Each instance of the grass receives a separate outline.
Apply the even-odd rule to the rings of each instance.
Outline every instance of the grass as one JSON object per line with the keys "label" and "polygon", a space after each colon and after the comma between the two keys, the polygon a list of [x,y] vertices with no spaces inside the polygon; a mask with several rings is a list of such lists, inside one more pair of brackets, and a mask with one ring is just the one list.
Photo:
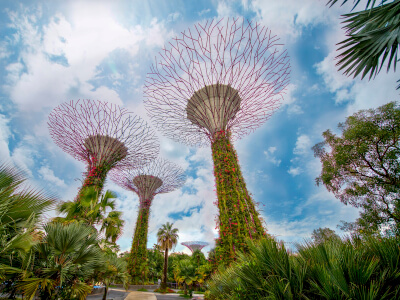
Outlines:
{"label": "grass", "polygon": [[141,288],[137,290],[140,291],[146,292],[149,291],[145,288]]}

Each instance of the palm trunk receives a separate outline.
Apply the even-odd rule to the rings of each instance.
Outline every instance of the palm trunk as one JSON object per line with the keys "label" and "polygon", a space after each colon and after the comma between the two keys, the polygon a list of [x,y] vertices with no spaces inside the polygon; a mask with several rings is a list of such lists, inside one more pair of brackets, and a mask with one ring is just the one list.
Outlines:
{"label": "palm trunk", "polygon": [[184,284],[184,295],[187,295],[187,285],[185,281]]}
{"label": "palm trunk", "polygon": [[108,288],[108,284],[106,284],[103,296],[102,300],[106,300],[107,298]]}
{"label": "palm trunk", "polygon": [[164,267],[163,274],[163,278],[161,286],[162,291],[163,290],[167,288],[167,278],[168,262],[168,247],[166,247],[165,252]]}

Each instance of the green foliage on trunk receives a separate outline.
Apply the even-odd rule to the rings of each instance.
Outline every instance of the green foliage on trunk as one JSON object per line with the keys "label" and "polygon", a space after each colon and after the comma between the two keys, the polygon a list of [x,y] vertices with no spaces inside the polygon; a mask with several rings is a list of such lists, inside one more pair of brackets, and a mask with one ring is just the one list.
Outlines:
{"label": "green foliage on trunk", "polygon": [[150,206],[140,206],[133,239],[128,264],[128,270],[131,276],[134,283],[138,283],[140,279],[143,283],[147,278],[148,269],[147,254],[148,224],[149,220]]}
{"label": "green foliage on trunk", "polygon": [[229,134],[222,131],[216,134],[212,143],[212,151],[214,166],[214,172],[216,183],[219,213],[218,221],[219,235],[215,252],[216,265],[221,264],[227,265],[236,259],[236,251],[242,251],[247,249],[246,239],[258,239],[266,234],[265,230],[262,225],[258,211],[256,209],[255,204],[247,190],[246,184],[241,173],[236,153],[229,138]]}

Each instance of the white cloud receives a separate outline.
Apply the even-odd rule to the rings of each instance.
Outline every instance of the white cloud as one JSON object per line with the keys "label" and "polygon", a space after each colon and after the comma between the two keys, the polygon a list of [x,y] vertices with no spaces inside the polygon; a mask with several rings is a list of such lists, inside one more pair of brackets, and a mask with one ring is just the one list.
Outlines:
{"label": "white cloud", "polygon": [[[105,86],[96,89],[88,82],[96,76],[96,68],[114,49],[124,49],[133,56],[138,53],[140,41],[144,41],[148,47],[161,46],[169,35],[163,26],[154,19],[148,28],[138,26],[127,28],[120,24],[110,12],[110,6],[105,2],[100,3],[94,7],[87,2],[71,2],[67,13],[54,15],[48,24],[44,26],[42,32],[35,22],[35,18],[27,18],[25,14],[10,13],[13,25],[18,31],[19,37],[24,45],[29,51],[22,52],[20,59],[25,63],[26,71],[21,74],[22,66],[14,64],[8,66],[8,90],[13,101],[22,110],[38,110],[44,107],[53,107],[59,103],[71,99],[86,98],[104,100],[119,104],[123,104],[117,92]],[[61,57],[65,64],[55,63],[48,56]]]}
{"label": "white cloud", "polygon": [[269,147],[268,150],[269,153],[273,154],[277,149],[276,147]]}
{"label": "white cloud", "polygon": [[59,187],[66,187],[65,181],[61,179],[56,176],[55,175],[53,170],[52,170],[47,166],[42,166],[38,171],[39,174],[43,180],[47,181],[50,183],[54,184]]}
{"label": "white cloud", "polygon": [[297,176],[303,172],[303,170],[299,167],[290,167],[290,170],[289,168],[288,173],[294,177]]}
{"label": "white cloud", "polygon": [[273,154],[277,149],[276,147],[270,147],[269,146],[268,151],[264,151],[264,154],[267,160],[268,161],[277,166],[279,166],[281,164],[281,160],[275,157]]}
{"label": "white cloud", "polygon": [[295,149],[294,147],[293,153],[297,155],[303,155],[311,152],[312,143],[310,138],[308,135],[302,134],[297,139]]}
{"label": "white cloud", "polygon": [[10,120],[5,116],[1,114],[0,115],[0,155],[2,162],[3,163],[9,160],[10,158],[10,152],[8,144],[9,144],[9,139],[11,136],[11,132],[8,124]]}
{"label": "white cloud", "polygon": [[329,24],[337,20],[342,12],[346,11],[347,7],[343,8],[339,5],[329,8],[324,1],[307,0],[299,1],[295,0],[277,1],[271,1],[255,0],[251,2],[250,8],[257,14],[258,19],[272,30],[273,34],[277,34],[282,39],[288,41],[298,38],[301,34],[304,27],[310,26],[314,26],[318,24]]}

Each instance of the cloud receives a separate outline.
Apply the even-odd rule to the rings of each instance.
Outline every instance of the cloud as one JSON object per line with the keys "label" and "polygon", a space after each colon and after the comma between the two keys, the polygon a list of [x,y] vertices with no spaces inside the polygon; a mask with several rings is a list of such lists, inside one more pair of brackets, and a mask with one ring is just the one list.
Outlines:
{"label": "cloud", "polygon": [[290,167],[290,170],[289,168],[288,173],[294,177],[302,173],[304,171],[299,167]]}
{"label": "cloud", "polygon": [[281,160],[276,158],[273,154],[274,154],[277,149],[276,147],[269,147],[267,151],[264,151],[264,154],[267,160],[268,161],[277,166],[279,166],[281,164]]}
{"label": "cloud", "polygon": [[202,10],[199,12],[198,13],[199,16],[204,16],[202,15],[207,14],[212,10],[210,9],[206,9]]}
{"label": "cloud", "polygon": [[272,30],[273,34],[277,34],[281,39],[289,41],[297,38],[301,35],[304,28],[315,26],[321,24],[329,24],[336,21],[342,12],[346,9],[337,5],[331,8],[327,7],[325,2],[321,1],[310,0],[296,1],[298,0],[273,1],[253,0],[249,6],[257,15],[258,19]]}
{"label": "cloud", "polygon": [[55,175],[53,170],[52,170],[47,166],[42,166],[38,171],[38,173],[41,177],[44,180],[49,182],[50,183],[54,184],[59,187],[66,187],[65,181],[61,179],[56,176]]}
{"label": "cloud", "polygon": [[10,120],[4,115],[0,113],[0,157],[2,158],[2,162],[7,162],[10,158],[9,140],[11,136],[11,132],[8,124]]}
{"label": "cloud", "polygon": [[297,138],[296,145],[293,151],[294,154],[299,155],[303,155],[311,152],[312,143],[310,138],[308,135],[302,134]]}
{"label": "cloud", "polygon": [[[127,28],[120,24],[110,12],[109,6],[104,2],[94,7],[84,2],[71,2],[68,13],[63,14],[59,13],[51,18],[47,24],[42,25],[37,22],[37,18],[27,18],[25,9],[21,13],[14,12],[10,13],[11,25],[18,31],[18,38],[27,50],[20,53],[20,59],[24,64],[12,63],[7,66],[7,89],[11,99],[20,109],[25,111],[43,109],[43,107],[53,107],[57,104],[70,99],[86,98],[104,100],[118,104],[122,104],[122,100],[117,92],[107,86],[94,87],[89,81],[97,75],[97,66],[116,49],[124,49],[133,57],[138,54],[139,45],[142,41],[149,47],[159,47],[169,35],[160,23],[154,18],[148,28],[138,26]],[[59,63],[61,58],[64,63]]]}

